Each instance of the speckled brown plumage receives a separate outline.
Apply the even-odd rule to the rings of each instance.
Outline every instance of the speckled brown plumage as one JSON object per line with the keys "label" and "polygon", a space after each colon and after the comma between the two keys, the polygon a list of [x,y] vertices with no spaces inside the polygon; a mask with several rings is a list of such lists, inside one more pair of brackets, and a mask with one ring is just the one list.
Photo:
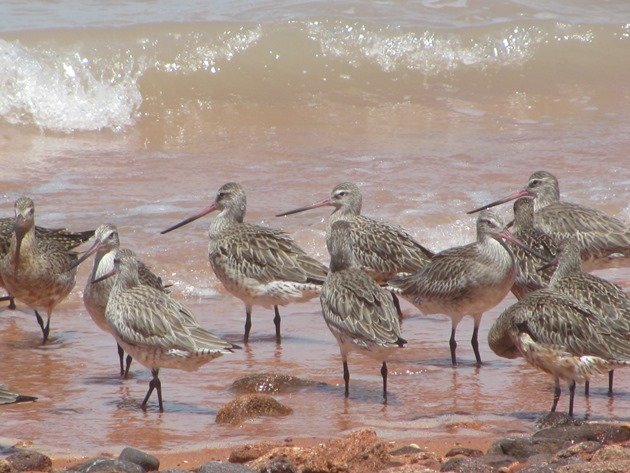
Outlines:
{"label": "speckled brown plumage", "polygon": [[275,311],[276,340],[280,341],[280,318],[278,306],[294,302],[304,302],[318,295],[327,273],[327,267],[305,253],[285,232],[243,222],[246,210],[246,197],[243,189],[238,183],[227,183],[220,188],[213,204],[199,213],[162,232],[166,233],[216,210],[220,213],[211,222],[208,233],[210,240],[208,250],[210,263],[217,277],[229,292],[243,301],[246,306],[246,318],[244,340],[248,342],[251,325],[251,309],[253,305],[273,306]]}
{"label": "speckled brown plumage", "polygon": [[[112,224],[105,224],[98,227],[95,232],[95,242],[76,263],[79,264],[95,253],[93,268],[83,291],[83,302],[91,318],[99,328],[109,333],[111,330],[105,319],[105,311],[111,289],[114,284],[114,278],[107,278],[96,283],[91,282],[114,270],[114,256],[120,245],[118,229]],[[138,260],[138,270],[140,283],[154,288],[161,291],[166,291],[160,277],[156,275],[142,262]],[[118,352],[121,376],[127,377],[132,359],[130,355],[124,363],[124,352],[118,344]]]}
{"label": "speckled brown plumage", "polygon": [[[613,330],[630,335],[630,300],[622,288],[606,280],[582,271],[581,266],[580,247],[574,238],[568,238],[561,242],[557,268],[550,282],[551,288],[574,298],[590,307],[598,316],[607,321],[608,326]],[[609,395],[612,395],[614,373],[610,371],[609,376]],[[585,390],[588,395],[588,381],[586,381]]]}
{"label": "speckled brown plumage", "polygon": [[516,271],[513,255],[501,238],[509,235],[503,229],[503,222],[494,212],[486,210],[479,215],[477,222],[477,241],[470,244],[445,250],[432,257],[428,264],[415,274],[390,280],[388,287],[416,306],[426,315],[435,313],[448,315],[452,321],[450,344],[452,364],[456,364],[456,347],[455,334],[457,326],[464,316],[471,315],[474,320],[473,336],[471,340],[477,362],[481,364],[477,338],[479,325],[484,312],[498,304],[510,290],[515,279]]}
{"label": "speckled brown plumage", "polygon": [[558,251],[557,242],[534,225],[534,204],[532,198],[524,197],[518,199],[514,204],[514,219],[511,231],[519,240],[545,258],[545,260],[533,255],[516,245],[509,245],[516,260],[517,272],[514,284],[511,289],[512,293],[519,299],[523,298],[528,293],[548,286],[554,271],[552,267],[541,269],[547,262],[553,260]]}
{"label": "speckled brown plumage", "polygon": [[[35,216],[33,200],[23,197],[15,202],[15,212],[16,216],[13,233],[11,237],[8,253],[0,260],[0,274],[7,290],[18,300],[35,310],[36,316],[42,330],[44,344],[48,338],[50,319],[53,309],[60,302],[68,295],[74,286],[76,270],[73,264],[77,259],[76,254],[72,253],[61,243],[52,239],[38,237],[34,224]],[[47,315],[47,321],[44,326],[39,310],[44,310]]]}
{"label": "speckled brown plumage", "polygon": [[[603,363],[608,362],[619,365],[630,361],[630,340],[627,333],[622,333],[613,329],[590,307],[569,296],[552,289],[542,289],[531,293],[504,311],[497,319],[489,331],[488,342],[490,347],[498,356],[509,358],[524,357],[536,367],[552,374],[556,382],[556,396],[554,400],[554,410],[559,396],[558,378],[565,379],[574,385],[575,381],[582,381],[589,378],[593,373],[587,370],[587,365],[599,366],[602,370],[606,369]],[[563,359],[567,357],[575,357],[574,362],[585,356],[599,358],[604,361],[585,359],[582,368],[587,371],[579,372],[577,362],[567,367]],[[523,351],[528,349],[522,343],[527,340],[521,336],[525,331],[536,345],[529,348],[534,351],[529,355]],[[571,391],[570,408],[572,414],[574,387]]]}
{"label": "speckled brown plumage", "polygon": [[320,298],[324,319],[339,344],[344,368],[345,396],[349,395],[349,372],[347,366],[348,352],[359,351],[382,362],[381,373],[383,377],[383,396],[387,401],[387,369],[386,360],[392,350],[403,346],[406,342],[401,336],[399,320],[393,302],[387,294],[355,261],[352,246],[351,223],[342,221],[337,221],[331,225],[330,236],[327,243],[331,258],[330,271],[322,288]]}
{"label": "speckled brown plumage", "polygon": [[160,368],[171,368],[192,371],[196,370],[204,364],[239,347],[218,337],[200,326],[189,309],[162,291],[153,287],[141,284],[139,280],[137,259],[131,250],[122,249],[115,253],[114,264],[117,275],[107,303],[106,318],[112,333],[121,347],[136,360],[151,370],[153,375],[148,391],[142,404],[144,409],[153,390],[157,390],[160,410],[163,410],[161,383],[158,376]]}
{"label": "speckled brown plumage", "polygon": [[532,174],[523,190],[472,211],[470,213],[509,201],[522,196],[534,197],[535,225],[557,242],[569,237],[574,237],[580,246],[582,261],[588,262],[616,254],[623,254],[630,262],[630,226],[626,223],[608,215],[602,211],[567,202],[561,201],[558,181],[556,177],[547,171],[537,171]]}

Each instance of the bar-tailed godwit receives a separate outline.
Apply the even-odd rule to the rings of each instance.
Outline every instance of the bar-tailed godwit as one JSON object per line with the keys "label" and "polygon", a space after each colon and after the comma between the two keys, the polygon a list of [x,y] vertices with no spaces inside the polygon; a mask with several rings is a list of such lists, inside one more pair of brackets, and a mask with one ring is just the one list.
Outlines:
{"label": "bar-tailed godwit", "polygon": [[517,274],[511,292],[519,299],[523,298],[528,293],[548,286],[554,271],[551,267],[543,268],[548,262],[554,259],[558,251],[558,244],[547,234],[535,227],[534,222],[534,209],[533,198],[521,197],[514,202],[514,219],[511,231],[519,240],[545,258],[545,261],[515,245],[511,246],[517,266]]}
{"label": "bar-tailed godwit", "polygon": [[[407,232],[399,226],[377,220],[361,214],[362,202],[362,195],[358,186],[350,182],[345,182],[334,187],[329,198],[305,207],[299,208],[276,215],[280,217],[330,205],[335,208],[330,216],[327,231],[327,239],[330,238],[332,224],[338,221],[349,221],[355,260],[359,266],[378,282],[383,283],[399,275],[412,274],[420,270],[429,260],[433,256],[432,252],[420,244]],[[396,294],[392,293],[398,314],[402,316]]]}
{"label": "bar-tailed godwit", "polygon": [[[58,228],[54,229],[37,226],[35,226],[35,233],[38,239],[46,239],[58,242],[68,250],[71,250],[86,241],[94,235],[94,231],[71,232],[64,228]],[[13,234],[15,223],[15,218],[0,218],[0,261],[9,251],[10,242]],[[15,309],[14,299],[10,296],[0,298],[0,300],[10,300],[9,309]],[[5,287],[1,277],[0,278],[0,287]]]}
{"label": "bar-tailed godwit", "polygon": [[[574,238],[568,238],[559,243],[560,252],[557,256],[557,267],[550,282],[550,288],[572,297],[589,306],[600,317],[605,320],[611,330],[617,330],[630,335],[630,300],[622,288],[606,280],[582,271],[582,265],[579,245]],[[612,396],[614,373],[612,369],[609,373],[609,386],[608,394]],[[585,391],[588,396],[589,381],[585,381]]]}
{"label": "bar-tailed godwit", "polygon": [[[39,238],[35,229],[35,207],[31,198],[21,197],[15,202],[15,222],[8,252],[0,262],[0,272],[6,288],[11,295],[34,310],[43,335],[43,343],[48,340],[51,314],[58,303],[62,301],[70,292],[75,284],[76,267],[72,267],[77,258],[76,254],[69,252],[63,244],[48,238]],[[46,325],[38,311],[45,310],[47,317]]]}
{"label": "bar-tailed godwit", "polygon": [[630,226],[623,222],[599,210],[586,207],[577,204],[561,201],[558,181],[554,175],[545,171],[537,171],[531,175],[524,189],[508,196],[469,212],[473,213],[521,197],[527,196],[534,197],[535,223],[538,228],[550,236],[556,241],[572,236],[576,238],[580,246],[582,261],[589,263],[595,260],[615,254],[623,254],[626,258],[630,258]]}
{"label": "bar-tailed godwit", "polygon": [[253,305],[273,306],[275,313],[274,321],[277,341],[281,340],[280,327],[281,321],[278,306],[294,302],[303,302],[319,295],[328,270],[325,266],[305,253],[285,232],[244,222],[246,207],[246,194],[239,183],[229,182],[220,188],[212,204],[197,214],[161,232],[162,235],[219,209],[219,214],[212,221],[209,227],[209,257],[211,265],[217,277],[229,292],[243,301],[246,307],[246,316],[244,342],[248,342],[251,326],[251,311]]}
{"label": "bar-tailed godwit", "polygon": [[120,249],[114,258],[114,270],[94,280],[94,282],[116,275],[115,283],[111,290],[106,310],[106,320],[119,345],[136,360],[151,370],[152,376],[147,393],[141,405],[145,408],[154,388],[157,392],[159,408],[163,412],[161,384],[159,377],[159,368],[170,368],[193,371],[215,358],[231,352],[239,347],[218,337],[200,326],[189,309],[162,291],[140,283],[138,271],[138,264],[134,253],[127,249]]}
{"label": "bar-tailed godwit", "polygon": [[503,239],[520,244],[504,227],[503,223],[497,215],[490,211],[484,211],[479,216],[477,222],[477,241],[464,246],[451,248],[438,253],[418,272],[410,276],[395,278],[389,281],[388,288],[399,294],[420,309],[425,315],[434,314],[446,314],[452,319],[450,346],[452,364],[456,366],[456,351],[457,343],[455,339],[456,328],[464,316],[469,315],[474,318],[474,327],[471,342],[477,363],[482,364],[478,346],[478,330],[483,313],[500,303],[513,285],[517,273],[513,254]]}
{"label": "bar-tailed godwit", "polygon": [[[120,248],[119,234],[115,224],[103,224],[96,229],[94,244],[78,259],[76,266],[95,253],[93,268],[83,291],[83,302],[91,318],[100,329],[110,334],[111,330],[105,318],[105,311],[111,289],[114,283],[114,278],[109,278],[95,283],[91,282],[112,271],[114,267],[114,258],[116,251]],[[166,290],[160,277],[156,275],[143,262],[138,261],[139,284],[147,285],[161,291]],[[124,350],[118,345],[118,351],[121,376],[127,377],[132,359],[129,355],[124,361]]]}
{"label": "bar-tailed godwit", "polygon": [[569,416],[573,415],[575,383],[587,381],[596,374],[630,364],[630,340],[625,333],[611,329],[590,307],[569,296],[560,293],[552,289],[543,289],[533,292],[505,310],[495,321],[488,334],[489,347],[500,357],[511,358],[522,357],[533,366],[552,375],[555,383],[554,399],[551,410],[555,411],[560,395],[560,379],[567,381],[570,387]]}
{"label": "bar-tailed godwit", "polygon": [[330,269],[323,286],[320,297],[324,319],[338,343],[342,355],[346,398],[349,394],[349,373],[347,360],[349,352],[356,351],[363,353],[382,362],[381,373],[383,381],[383,398],[387,402],[387,359],[395,349],[403,347],[406,342],[401,336],[399,320],[393,302],[384,290],[356,263],[353,252],[352,226],[350,222],[338,221],[331,225],[329,237],[327,243],[331,258]]}

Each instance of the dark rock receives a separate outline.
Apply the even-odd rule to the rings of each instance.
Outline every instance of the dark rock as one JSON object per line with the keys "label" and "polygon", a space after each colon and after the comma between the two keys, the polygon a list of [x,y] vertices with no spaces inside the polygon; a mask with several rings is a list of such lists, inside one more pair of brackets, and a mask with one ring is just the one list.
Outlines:
{"label": "dark rock", "polygon": [[275,448],[284,446],[284,444],[280,442],[261,442],[256,444],[248,444],[237,448],[231,452],[228,461],[232,463],[246,463],[256,459],[266,454]]}
{"label": "dark rock", "polygon": [[618,443],[630,440],[630,425],[611,424],[601,423],[584,423],[580,425],[571,425],[544,429],[537,432],[531,437],[534,439],[553,439],[575,443],[575,442],[594,441],[604,443]]}
{"label": "dark rock", "polygon": [[280,403],[270,396],[265,394],[250,394],[241,396],[222,407],[216,417],[216,423],[226,423],[234,425],[240,424],[247,420],[258,417],[265,416],[270,416],[274,417],[286,415],[293,413],[292,409]]}
{"label": "dark rock", "polygon": [[534,455],[541,454],[554,454],[563,448],[565,440],[548,437],[537,438],[531,437],[506,437],[495,442],[488,450],[488,455],[493,454],[499,454],[508,455],[520,461],[523,461]]}
{"label": "dark rock", "polygon": [[127,461],[133,463],[142,467],[144,471],[155,471],[159,470],[160,460],[154,456],[132,447],[125,447],[119,456],[119,460]]}
{"label": "dark rock", "polygon": [[390,455],[394,456],[407,455],[411,455],[425,453],[427,452],[426,448],[422,448],[414,444],[409,444],[411,445],[406,445],[396,449],[389,452]]}
{"label": "dark rock", "polygon": [[441,472],[449,472],[453,471],[455,472],[462,471],[462,467],[468,462],[468,458],[459,456],[457,457],[452,457],[443,463],[440,469]]}
{"label": "dark rock", "polygon": [[457,448],[453,448],[446,453],[445,457],[452,457],[460,455],[467,457],[477,457],[485,455],[481,450],[469,448],[461,447]]}
{"label": "dark rock", "polygon": [[285,458],[273,458],[264,466],[257,470],[261,473],[297,473],[298,471],[297,467],[289,460]]}
{"label": "dark rock", "polygon": [[137,464],[122,460],[104,459],[106,458],[97,458],[70,468],[73,471],[84,473],[144,473],[143,468]]}
{"label": "dark rock", "polygon": [[5,458],[16,470],[23,471],[46,471],[44,472],[52,471],[52,462],[50,458],[34,450],[28,449],[19,449]]}
{"label": "dark rock", "polygon": [[255,470],[243,465],[226,462],[213,461],[203,464],[198,471],[198,473],[256,473],[256,470]]}
{"label": "dark rock", "polygon": [[244,393],[275,393],[291,391],[310,386],[325,386],[325,383],[314,381],[280,373],[268,372],[244,376],[238,379],[233,382],[232,387],[236,391]]}
{"label": "dark rock", "polygon": [[453,471],[457,473],[486,473],[498,471],[503,468],[510,466],[517,462],[515,458],[507,455],[499,454],[490,454],[483,456],[473,457],[455,456],[448,459],[441,467],[440,471]]}

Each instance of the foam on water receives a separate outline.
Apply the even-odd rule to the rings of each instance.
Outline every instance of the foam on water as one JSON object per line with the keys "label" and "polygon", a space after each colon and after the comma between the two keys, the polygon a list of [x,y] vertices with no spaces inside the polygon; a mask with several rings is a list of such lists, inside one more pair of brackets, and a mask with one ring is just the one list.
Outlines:
{"label": "foam on water", "polygon": [[111,74],[104,70],[100,74],[90,65],[90,60],[69,49],[28,48],[21,45],[19,41],[9,42],[0,39],[0,116],[9,123],[34,125],[42,129],[64,132],[108,129],[119,130],[134,123],[135,113],[142,102],[142,98],[138,85],[138,71],[135,67],[133,58],[127,58],[116,64]]}

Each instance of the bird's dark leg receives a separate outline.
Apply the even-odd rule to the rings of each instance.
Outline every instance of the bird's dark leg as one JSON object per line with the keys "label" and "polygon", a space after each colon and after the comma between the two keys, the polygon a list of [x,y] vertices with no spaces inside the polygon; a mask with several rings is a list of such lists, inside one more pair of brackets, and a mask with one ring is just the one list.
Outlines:
{"label": "bird's dark leg", "polygon": [[276,342],[280,344],[281,338],[281,318],[279,312],[278,306],[274,304],[274,307],[275,315],[273,320],[274,322],[276,333]]}
{"label": "bird's dark leg", "polygon": [[143,401],[142,406],[143,409],[146,409],[146,405],[154,389],[158,390],[157,391],[159,406],[160,411],[163,411],[163,406],[161,390],[161,383],[158,376],[159,372],[159,368],[155,368],[157,369],[152,369],[152,373],[153,377],[149,384],[149,389]]}
{"label": "bird's dark leg", "polygon": [[553,402],[551,410],[551,412],[555,412],[561,393],[559,378],[555,378],[555,382],[554,395]]}
{"label": "bird's dark leg", "polygon": [[43,344],[45,344],[48,339],[50,327],[49,328],[50,320],[50,316],[48,313],[47,321],[45,325],[44,324],[43,319],[36,309],[35,312],[35,316],[36,314],[37,321],[41,328],[43,336]]}
{"label": "bird's dark leg", "polygon": [[36,312],[35,313],[37,321],[42,331],[42,334],[44,331],[44,324],[43,319],[36,309],[34,312]]}
{"label": "bird's dark leg", "polygon": [[125,368],[123,377],[126,379],[128,376],[129,370],[133,359],[131,355],[128,354],[125,361]]}
{"label": "bird's dark leg", "polygon": [[399,299],[395,293],[393,292],[391,292],[393,302],[396,309],[397,315],[398,313],[399,320],[402,320],[403,315],[402,312],[400,305]]}
{"label": "bird's dark leg", "polygon": [[472,345],[476,360],[478,366],[480,366],[482,363],[479,350],[478,336],[479,326],[480,320],[475,317],[474,322],[474,327],[472,336],[471,341],[471,345]]}
{"label": "bird's dark leg", "polygon": [[117,349],[119,358],[120,368],[120,375],[124,377],[125,372],[124,367],[124,351],[122,347],[118,344],[117,345]]}
{"label": "bird's dark leg", "polygon": [[344,373],[343,374],[345,386],[345,398],[349,397],[349,384],[350,376],[348,367],[347,360],[343,359],[343,369]]}
{"label": "bird's dark leg", "polygon": [[569,416],[573,418],[573,409],[575,390],[576,385],[575,381],[572,381],[570,385],[570,392],[569,411]]}
{"label": "bird's dark leg", "polygon": [[587,379],[585,382],[584,389],[584,393],[586,397],[589,397],[590,393],[590,383]]}
{"label": "bird's dark leg", "polygon": [[385,361],[383,361],[381,369],[381,373],[383,381],[383,394],[384,402],[386,405],[387,401],[387,381],[388,369]]}
{"label": "bird's dark leg", "polygon": [[44,342],[45,344],[49,337],[50,325],[50,315],[48,315],[46,324],[44,328],[43,335],[43,344]]}
{"label": "bird's dark leg", "polygon": [[451,355],[452,365],[455,366],[457,365],[456,354],[457,343],[455,339],[456,327],[457,326],[453,325],[449,342]]}
{"label": "bird's dark leg", "polygon": [[244,343],[248,343],[249,336],[251,327],[251,306],[247,305],[246,308],[246,317],[245,326],[244,339]]}
{"label": "bird's dark leg", "polygon": [[0,301],[9,301],[9,306],[7,307],[11,310],[15,310],[16,306],[15,305],[14,298],[9,294],[6,296],[0,297]]}
{"label": "bird's dark leg", "polygon": [[608,373],[608,396],[612,396],[613,394],[613,384],[614,374],[614,370],[610,370]]}

